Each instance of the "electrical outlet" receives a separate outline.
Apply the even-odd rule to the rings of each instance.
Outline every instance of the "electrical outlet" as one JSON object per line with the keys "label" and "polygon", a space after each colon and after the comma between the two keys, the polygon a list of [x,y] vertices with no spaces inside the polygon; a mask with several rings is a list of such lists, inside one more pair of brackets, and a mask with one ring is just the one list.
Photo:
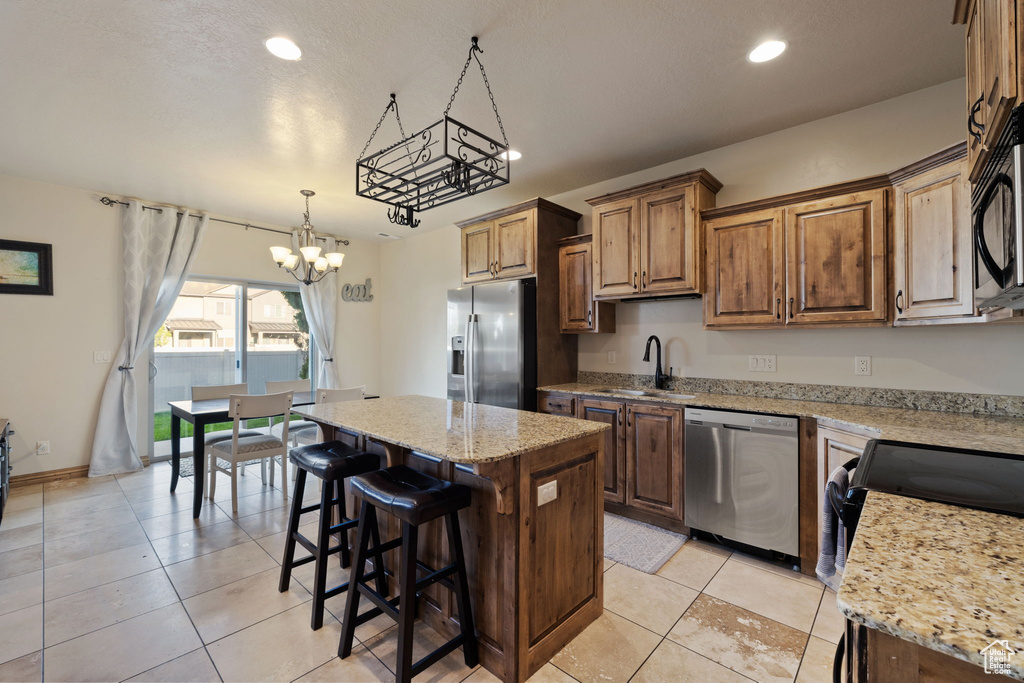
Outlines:
{"label": "electrical outlet", "polygon": [[776,372],[776,355],[766,355],[762,357],[765,359],[764,366],[764,372]]}
{"label": "electrical outlet", "polygon": [[859,356],[855,358],[855,375],[859,375],[870,376],[872,373],[872,361],[870,356]]}
{"label": "electrical outlet", "polygon": [[36,455],[46,455],[50,454],[50,446],[49,441],[36,441]]}
{"label": "electrical outlet", "polygon": [[617,364],[616,351],[607,351],[607,364],[612,365]]}
{"label": "electrical outlet", "polygon": [[110,353],[107,351],[94,351],[93,356],[93,362],[97,364],[110,363]]}
{"label": "electrical outlet", "polygon": [[748,370],[751,372],[776,372],[776,355],[748,355]]}
{"label": "electrical outlet", "polygon": [[557,479],[537,487],[537,506],[539,507],[553,501],[557,498]]}

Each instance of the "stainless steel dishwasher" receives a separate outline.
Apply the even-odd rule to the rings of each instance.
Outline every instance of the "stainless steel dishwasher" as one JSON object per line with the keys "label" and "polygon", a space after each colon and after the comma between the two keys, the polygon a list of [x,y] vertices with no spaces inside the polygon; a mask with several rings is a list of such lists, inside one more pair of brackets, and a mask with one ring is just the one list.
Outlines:
{"label": "stainless steel dishwasher", "polygon": [[685,413],[685,491],[684,522],[687,526],[759,548],[795,556],[799,554],[798,519],[798,430],[796,417],[686,408]]}

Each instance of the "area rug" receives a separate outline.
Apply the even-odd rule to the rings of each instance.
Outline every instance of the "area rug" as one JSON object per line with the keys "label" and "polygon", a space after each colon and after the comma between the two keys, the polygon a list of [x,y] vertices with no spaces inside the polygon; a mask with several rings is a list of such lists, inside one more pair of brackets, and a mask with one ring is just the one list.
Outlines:
{"label": "area rug", "polygon": [[686,541],[688,537],[652,525],[640,522],[606,512],[604,516],[604,556],[608,559],[649,574],[655,573],[673,556]]}

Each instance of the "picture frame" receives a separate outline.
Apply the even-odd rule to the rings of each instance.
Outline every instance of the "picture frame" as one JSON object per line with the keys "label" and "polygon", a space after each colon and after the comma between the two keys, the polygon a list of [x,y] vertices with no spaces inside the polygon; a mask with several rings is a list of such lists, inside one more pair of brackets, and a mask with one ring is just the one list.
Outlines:
{"label": "picture frame", "polygon": [[53,295],[52,266],[52,244],[0,239],[0,294],[20,294]]}

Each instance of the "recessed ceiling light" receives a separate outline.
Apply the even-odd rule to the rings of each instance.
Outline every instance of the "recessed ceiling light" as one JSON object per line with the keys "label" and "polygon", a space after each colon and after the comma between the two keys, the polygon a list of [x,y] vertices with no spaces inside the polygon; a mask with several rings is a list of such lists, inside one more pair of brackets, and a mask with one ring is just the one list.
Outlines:
{"label": "recessed ceiling light", "polygon": [[294,61],[299,60],[302,54],[301,50],[292,40],[282,37],[272,37],[265,41],[266,48],[274,55],[282,59]]}
{"label": "recessed ceiling light", "polygon": [[787,47],[787,42],[776,40],[770,40],[759,45],[748,54],[748,60],[757,63],[769,61],[777,57],[783,53]]}
{"label": "recessed ceiling light", "polygon": [[506,152],[503,152],[499,157],[503,159],[513,160],[517,160],[521,158],[521,153],[515,150],[510,149]]}

